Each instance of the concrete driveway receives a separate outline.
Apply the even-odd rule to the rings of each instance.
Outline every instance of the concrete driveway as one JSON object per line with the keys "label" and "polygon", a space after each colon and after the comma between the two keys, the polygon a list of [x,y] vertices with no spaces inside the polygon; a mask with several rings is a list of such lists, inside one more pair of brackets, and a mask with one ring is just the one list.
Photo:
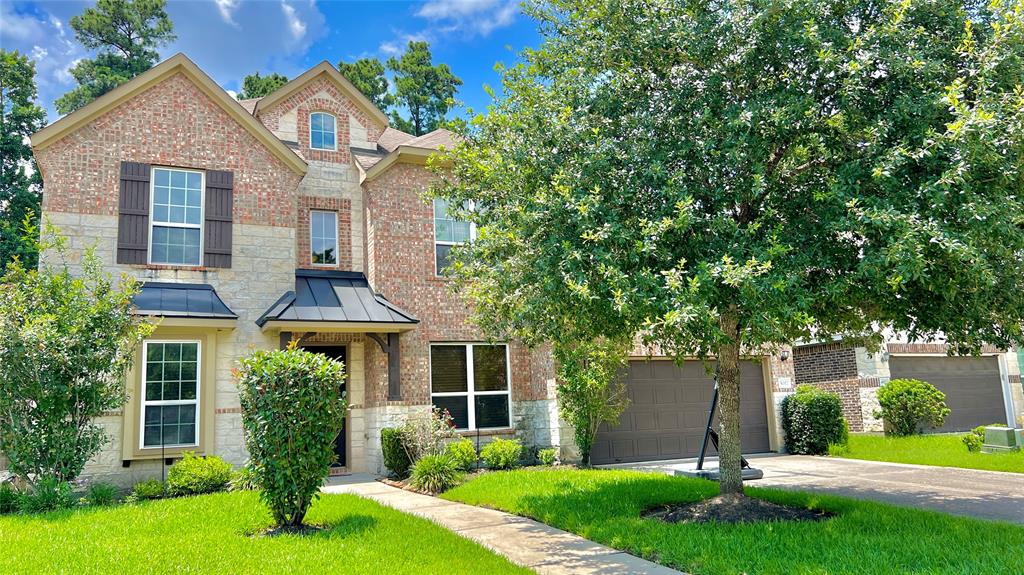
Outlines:
{"label": "concrete driveway", "polygon": [[[1024,524],[1024,474],[1009,473],[820,457],[785,455],[748,456],[752,466],[764,471],[764,479],[747,483],[753,486],[775,487],[841,495],[985,519],[1009,521]],[[607,467],[626,468],[672,474],[695,467],[695,460],[672,461],[616,465]],[[717,461],[710,459],[704,467],[717,467]]]}

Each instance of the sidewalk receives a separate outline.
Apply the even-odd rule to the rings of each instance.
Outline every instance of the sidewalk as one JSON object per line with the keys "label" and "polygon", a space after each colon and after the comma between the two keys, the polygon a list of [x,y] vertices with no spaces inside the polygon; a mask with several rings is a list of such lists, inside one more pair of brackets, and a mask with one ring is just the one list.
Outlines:
{"label": "sidewalk", "polygon": [[370,475],[353,475],[331,478],[322,491],[329,493],[350,493],[370,499],[398,510],[430,520],[462,536],[477,542],[517,564],[530,568],[542,575],[648,575],[681,575],[679,572],[590,541],[532,520],[502,512],[448,501],[399,489],[376,481]]}

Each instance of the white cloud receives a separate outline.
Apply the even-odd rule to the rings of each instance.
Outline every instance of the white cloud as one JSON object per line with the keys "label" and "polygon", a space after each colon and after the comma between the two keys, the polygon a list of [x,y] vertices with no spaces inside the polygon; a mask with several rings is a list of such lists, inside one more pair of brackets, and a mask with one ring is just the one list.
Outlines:
{"label": "white cloud", "polygon": [[241,0],[213,0],[224,22],[237,28],[238,24],[234,19],[234,14],[241,2]]}
{"label": "white cloud", "polygon": [[489,35],[493,30],[510,25],[515,19],[519,11],[517,0],[429,0],[416,12],[417,16],[442,24],[448,32],[458,31],[483,36]]}
{"label": "white cloud", "polygon": [[70,84],[74,82],[74,78],[69,71],[76,66],[83,58],[77,58],[67,63],[65,66],[54,71],[55,78],[62,84]]}
{"label": "white cloud", "polygon": [[380,44],[379,49],[382,54],[389,56],[393,56],[397,55],[401,53],[402,49],[397,41],[388,41]]}
{"label": "white cloud", "polygon": [[236,91],[232,90],[226,90],[226,93],[232,98],[236,100],[238,100],[238,94]]}
{"label": "white cloud", "polygon": [[282,11],[285,17],[289,29],[294,40],[299,41],[305,37],[307,28],[306,23],[301,19],[293,6],[282,0],[281,5]]}

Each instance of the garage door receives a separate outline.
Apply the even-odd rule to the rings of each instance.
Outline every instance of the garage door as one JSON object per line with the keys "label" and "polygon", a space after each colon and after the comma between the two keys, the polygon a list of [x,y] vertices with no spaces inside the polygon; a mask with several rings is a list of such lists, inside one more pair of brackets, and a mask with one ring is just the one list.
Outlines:
{"label": "garage door", "polygon": [[[592,451],[592,459],[595,464],[695,457],[699,454],[713,391],[713,379],[706,374],[703,364],[697,361],[686,362],[681,368],[670,361],[631,361],[626,376],[627,391],[631,402],[616,426],[602,426]],[[762,368],[760,362],[748,361],[741,364],[741,410],[742,414],[741,443],[744,454],[769,451],[768,426]]]}
{"label": "garage door", "polygon": [[943,427],[934,431],[965,431],[977,426],[995,423],[1005,423],[1006,415],[997,357],[925,357],[889,356],[891,378],[911,378],[928,382],[946,394],[946,401],[951,411]]}

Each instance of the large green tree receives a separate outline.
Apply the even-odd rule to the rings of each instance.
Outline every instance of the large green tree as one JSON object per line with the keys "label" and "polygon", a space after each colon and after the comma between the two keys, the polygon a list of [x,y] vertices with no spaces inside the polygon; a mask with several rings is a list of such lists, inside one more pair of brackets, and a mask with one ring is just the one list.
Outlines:
{"label": "large green tree", "polygon": [[29,58],[14,51],[0,50],[0,273],[14,257],[18,257],[25,267],[34,268],[38,259],[35,243],[24,238],[22,225],[26,219],[33,225],[38,222],[41,196],[41,179],[27,138],[44,126],[46,113],[36,102],[35,65]]}
{"label": "large green tree", "polygon": [[636,335],[674,357],[716,358],[720,388],[721,486],[723,494],[741,494],[739,357],[801,338],[845,335],[877,343],[880,329],[899,329],[920,340],[943,335],[957,352],[977,351],[984,342],[1006,347],[1020,340],[1024,308],[1024,174],[1024,8],[1018,0],[969,1],[949,0],[700,0],[534,0],[525,8],[539,23],[543,41],[520,65],[504,70],[502,93],[452,157],[451,170],[434,192],[454,206],[474,205],[455,214],[477,222],[477,241],[455,250],[450,271],[474,304],[476,320],[493,335],[558,342],[589,341],[604,334]]}
{"label": "large green tree", "polygon": [[428,43],[424,41],[410,41],[405,52],[398,58],[393,57],[388,60],[387,67],[392,72],[395,87],[394,104],[408,112],[408,119],[402,117],[398,110],[391,111],[392,122],[395,127],[418,136],[430,132],[444,124],[445,116],[454,105],[454,97],[458,87],[462,85],[462,80],[455,76],[446,64],[434,64]]}
{"label": "large green tree", "polygon": [[355,87],[381,110],[386,110],[392,103],[393,97],[389,92],[389,85],[385,73],[384,65],[376,58],[361,58],[351,63],[341,61],[337,64],[341,74],[352,83]]}
{"label": "large green tree", "polygon": [[79,85],[57,100],[54,105],[61,114],[69,114],[152,67],[160,59],[156,49],[175,39],[172,23],[165,10],[166,0],[98,0],[95,7],[87,8],[82,14],[72,17],[70,23],[79,42],[87,48],[99,51],[95,58],[81,60],[69,71]]}
{"label": "large green tree", "polygon": [[239,99],[246,99],[261,98],[277,90],[288,82],[288,78],[280,74],[272,73],[266,76],[261,76],[259,72],[245,76],[243,83],[243,91],[237,95]]}

